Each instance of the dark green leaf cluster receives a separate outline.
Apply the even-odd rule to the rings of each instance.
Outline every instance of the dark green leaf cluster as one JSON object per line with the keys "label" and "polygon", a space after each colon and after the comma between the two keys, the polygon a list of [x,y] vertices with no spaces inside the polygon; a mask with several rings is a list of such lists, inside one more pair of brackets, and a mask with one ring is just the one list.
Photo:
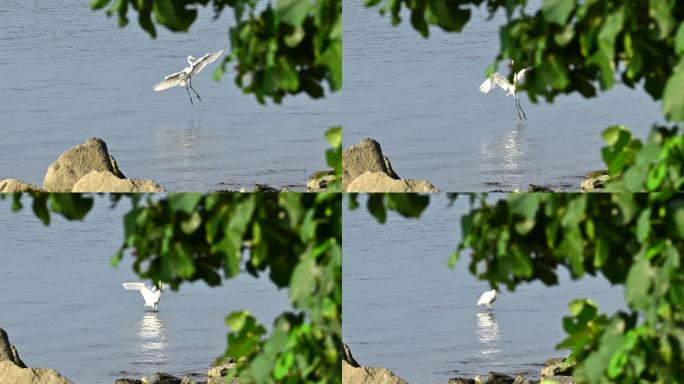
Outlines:
{"label": "dark green leaf cluster", "polygon": [[[341,243],[342,239],[341,212],[341,195],[336,193],[303,194],[299,193],[272,193],[244,194],[240,193],[184,194],[173,193],[162,197],[154,195],[129,195],[133,207],[124,216],[124,242],[111,261],[116,265],[130,250],[134,258],[133,268],[140,277],[169,284],[172,289],[178,289],[183,282],[201,280],[212,286],[220,284],[222,279],[234,277],[243,270],[256,277],[266,273],[277,287],[287,287],[293,310],[278,315],[271,333],[250,314],[243,311],[230,314],[226,320],[231,329],[226,355],[238,359],[236,374],[243,383],[324,383],[340,381],[341,309]],[[82,219],[93,205],[93,199],[76,194],[32,194],[34,212],[45,224],[49,224],[49,210],[71,219]],[[15,194],[13,208],[21,209],[21,194]],[[125,196],[112,194],[111,199],[116,203]]]}
{"label": "dark green leaf cluster", "polygon": [[642,143],[639,139],[633,138],[632,134],[623,126],[614,126],[604,130],[603,137],[607,145],[602,150],[602,155],[610,175],[616,177],[607,184],[608,191],[622,191],[641,192],[645,191],[662,192],[670,192],[679,191],[684,188],[684,137],[679,134],[677,126],[672,128],[658,127],[653,128],[646,142]]}
{"label": "dark green leaf cluster", "polygon": [[557,270],[561,267],[567,268],[574,280],[586,275],[603,274],[611,283],[625,286],[628,311],[621,311],[612,316],[600,315],[592,301],[579,300],[570,304],[571,315],[564,319],[564,328],[569,337],[558,346],[573,349],[573,359],[578,362],[574,375],[579,383],[617,382],[626,383],[680,382],[684,380],[684,271],[681,265],[681,251],[684,247],[684,196],[668,194],[510,194],[507,199],[491,204],[481,198],[479,207],[462,218],[463,239],[452,261],[463,251],[471,252],[470,271],[494,286],[502,283],[512,290],[520,283],[538,280],[549,286],[558,283]]}
{"label": "dark green leaf cluster", "polygon": [[[404,217],[414,218],[418,218],[429,204],[429,195],[422,195],[414,193],[371,193],[367,195],[367,209],[376,219],[379,223],[385,223],[387,215],[387,210],[392,210],[397,212]],[[354,193],[349,193],[349,205],[350,209],[355,209],[359,207],[358,199],[358,195]]]}
{"label": "dark green leaf cluster", "polygon": [[279,104],[285,95],[305,93],[314,98],[324,97],[326,83],[331,92],[342,88],[342,6],[340,0],[279,0],[262,4],[256,0],[91,0],[91,8],[98,10],[110,6],[107,10],[108,15],[118,14],[119,26],[127,26],[129,7],[137,12],[140,26],[154,38],[156,34],[155,23],[177,32],[187,32],[197,17],[199,7],[212,5],[217,19],[226,7],[233,9],[235,23],[229,30],[231,50],[220,67],[216,71],[214,76],[217,80],[222,77],[229,62],[237,60],[235,83],[246,93],[251,93],[263,104],[268,97]]}

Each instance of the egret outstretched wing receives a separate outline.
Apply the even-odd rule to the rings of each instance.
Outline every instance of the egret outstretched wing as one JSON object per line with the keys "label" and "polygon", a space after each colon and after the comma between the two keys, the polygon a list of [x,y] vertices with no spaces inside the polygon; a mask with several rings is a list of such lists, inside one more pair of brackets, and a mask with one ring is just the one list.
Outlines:
{"label": "egret outstretched wing", "polygon": [[220,50],[220,51],[212,53],[208,53],[202,57],[198,59],[192,63],[192,74],[197,74],[201,72],[208,64],[212,63],[218,59],[222,54],[224,50]]}
{"label": "egret outstretched wing", "polygon": [[173,87],[180,85],[181,81],[181,76],[184,72],[182,71],[166,76],[164,80],[154,86],[154,91],[161,91]]}
{"label": "egret outstretched wing", "polygon": [[142,288],[146,288],[144,283],[127,282],[122,284],[125,289],[130,290],[141,290]]}
{"label": "egret outstretched wing", "polygon": [[516,74],[516,82],[519,83],[523,82],[525,78],[527,72],[531,70],[532,68],[533,67],[529,67],[521,70]]}
{"label": "egret outstretched wing", "polygon": [[505,91],[509,93],[513,86],[508,80],[508,79],[498,73],[494,73],[488,78],[480,85],[479,90],[483,93],[489,93],[497,85]]}

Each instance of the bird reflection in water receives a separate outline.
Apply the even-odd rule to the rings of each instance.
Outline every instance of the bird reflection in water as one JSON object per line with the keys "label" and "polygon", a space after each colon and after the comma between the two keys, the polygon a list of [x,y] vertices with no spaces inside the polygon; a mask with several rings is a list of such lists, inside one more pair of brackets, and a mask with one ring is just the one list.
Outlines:
{"label": "bird reflection in water", "polygon": [[167,347],[167,344],[164,324],[159,317],[159,312],[145,312],[142,319],[139,324],[139,341],[142,354],[146,356],[148,360],[148,363],[162,363],[167,357],[166,351]]}
{"label": "bird reflection in water", "polygon": [[180,179],[192,179],[192,173],[202,165],[199,162],[201,158],[202,124],[202,120],[189,120],[185,128],[181,128],[176,126],[161,128],[156,134],[156,138],[159,149],[159,155],[161,160],[170,165],[172,169]]}
{"label": "bird reflection in water", "polygon": [[505,182],[514,182],[515,177],[520,174],[522,162],[525,160],[526,150],[521,139],[525,127],[525,123],[518,123],[516,127],[507,131],[503,137],[484,137],[480,144],[480,150],[482,158],[481,163],[485,171],[504,172]]}
{"label": "bird reflection in water", "polygon": [[478,339],[482,345],[478,355],[484,357],[489,357],[497,354],[502,351],[499,347],[500,337],[500,331],[493,312],[487,312],[483,313],[477,313],[477,326],[478,324],[477,333]]}

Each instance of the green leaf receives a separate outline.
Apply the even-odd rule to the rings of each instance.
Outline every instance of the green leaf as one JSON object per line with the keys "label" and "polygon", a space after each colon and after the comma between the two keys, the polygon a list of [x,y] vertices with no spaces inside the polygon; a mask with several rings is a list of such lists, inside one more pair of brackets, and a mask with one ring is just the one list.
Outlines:
{"label": "green leaf", "polygon": [[169,205],[171,209],[171,212],[179,212],[190,213],[194,211],[197,205],[203,197],[203,195],[199,193],[170,193],[168,196]]}
{"label": "green leaf", "polygon": [[684,22],[681,22],[676,32],[675,39],[675,53],[678,55],[682,55],[684,52]]}
{"label": "green leaf", "polygon": [[91,0],[90,3],[90,5],[91,9],[96,10],[98,10],[103,8],[112,0]]}
{"label": "green leaf", "polygon": [[640,243],[644,243],[648,236],[650,231],[651,225],[650,219],[651,213],[651,207],[645,209],[640,213],[637,221],[636,232],[637,238]]}
{"label": "green leaf", "polygon": [[311,6],[310,0],[277,0],[277,6],[276,8],[279,20],[294,27],[299,27],[306,17]]}
{"label": "green leaf", "polygon": [[559,25],[564,25],[574,9],[576,5],[576,0],[544,0],[542,6],[542,13],[544,20],[550,23],[555,23]]}
{"label": "green leaf", "polygon": [[511,215],[518,215],[526,219],[534,218],[540,205],[541,194],[535,193],[523,193],[521,194],[513,194],[508,196],[508,205]]}
{"label": "green leaf", "polygon": [[639,310],[644,310],[651,301],[649,294],[651,288],[652,280],[654,273],[653,269],[648,262],[641,260],[631,266],[628,275],[625,286],[625,297],[632,308]]}
{"label": "green leaf", "polygon": [[668,120],[677,121],[684,121],[684,64],[678,65],[673,74],[667,81],[663,94],[663,112]]}

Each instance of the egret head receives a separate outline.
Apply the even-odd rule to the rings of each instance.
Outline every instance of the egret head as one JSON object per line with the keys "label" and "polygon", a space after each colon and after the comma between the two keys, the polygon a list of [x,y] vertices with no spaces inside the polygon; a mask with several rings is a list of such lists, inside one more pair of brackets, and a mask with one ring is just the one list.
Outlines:
{"label": "egret head", "polygon": [[187,62],[188,60],[188,63],[192,64],[192,60],[193,61],[197,59],[191,55],[188,55]]}

